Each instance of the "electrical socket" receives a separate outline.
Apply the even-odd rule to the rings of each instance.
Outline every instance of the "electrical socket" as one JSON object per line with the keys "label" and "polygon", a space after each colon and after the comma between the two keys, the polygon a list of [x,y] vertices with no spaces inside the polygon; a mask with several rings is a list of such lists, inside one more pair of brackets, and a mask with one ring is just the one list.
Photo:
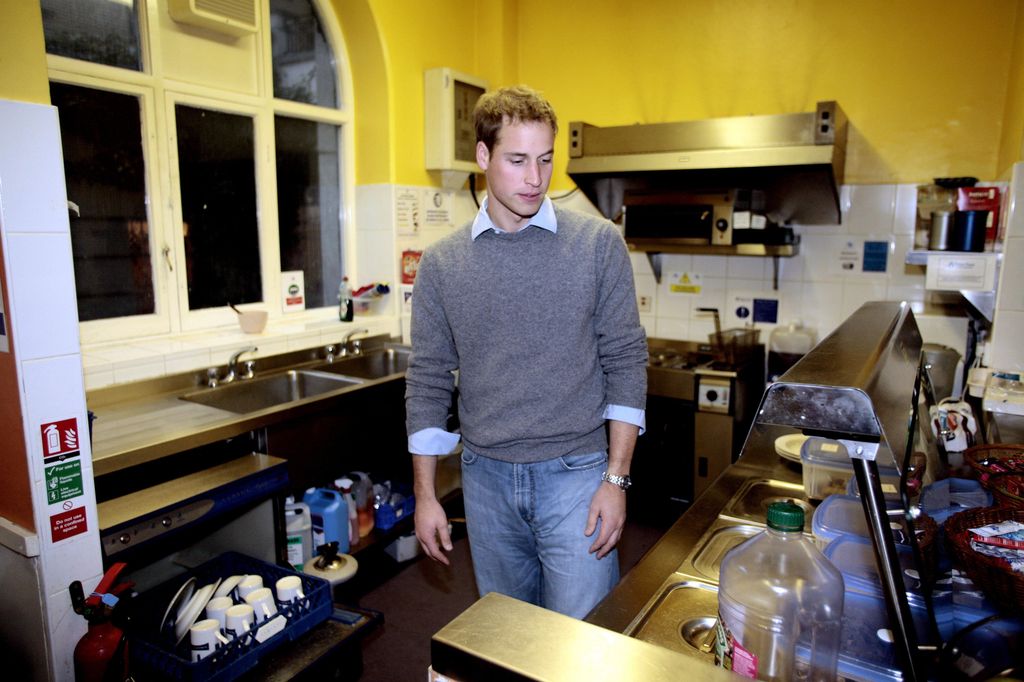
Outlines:
{"label": "electrical socket", "polygon": [[638,309],[640,313],[647,313],[651,312],[652,302],[650,296],[644,295],[638,295]]}

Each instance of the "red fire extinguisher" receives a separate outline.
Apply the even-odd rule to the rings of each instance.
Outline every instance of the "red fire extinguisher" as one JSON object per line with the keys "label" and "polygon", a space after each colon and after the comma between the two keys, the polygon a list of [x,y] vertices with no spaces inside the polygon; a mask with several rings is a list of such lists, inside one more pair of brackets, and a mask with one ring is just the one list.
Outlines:
{"label": "red fire extinguisher", "polygon": [[114,680],[122,681],[127,678],[127,658],[126,639],[121,614],[124,610],[116,608],[122,601],[121,596],[134,585],[130,582],[113,585],[120,572],[125,568],[126,564],[120,562],[113,565],[104,575],[94,592],[86,599],[80,581],[74,581],[69,587],[74,612],[87,618],[89,625],[87,633],[80,639],[74,650],[75,677],[77,682],[110,682]]}

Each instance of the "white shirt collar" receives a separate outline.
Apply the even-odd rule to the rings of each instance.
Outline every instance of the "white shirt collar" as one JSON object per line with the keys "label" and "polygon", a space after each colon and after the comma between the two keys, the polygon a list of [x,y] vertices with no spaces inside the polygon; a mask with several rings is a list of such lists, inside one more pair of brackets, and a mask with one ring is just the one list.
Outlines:
{"label": "white shirt collar", "polygon": [[[538,211],[530,220],[528,224],[547,230],[553,233],[557,233],[557,220],[552,201],[546,195]],[[475,218],[471,230],[471,239],[475,240],[479,235],[488,230],[499,232],[504,232],[494,224],[487,212],[489,197],[486,197]]]}

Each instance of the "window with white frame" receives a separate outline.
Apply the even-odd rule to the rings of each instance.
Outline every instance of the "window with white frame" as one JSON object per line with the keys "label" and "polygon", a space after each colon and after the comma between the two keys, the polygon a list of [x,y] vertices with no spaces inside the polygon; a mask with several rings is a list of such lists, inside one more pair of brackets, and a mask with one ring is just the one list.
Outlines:
{"label": "window with white frame", "polygon": [[302,271],[308,309],[333,308],[344,268],[343,224],[351,115],[345,96],[348,79],[339,29],[331,17],[321,13],[318,0],[250,0],[259,11],[261,29],[251,36],[229,37],[208,29],[178,25],[167,12],[167,0],[41,0],[52,100],[60,115],[80,322],[85,343],[183,331],[198,331],[234,321],[228,304],[280,310],[282,272]]}

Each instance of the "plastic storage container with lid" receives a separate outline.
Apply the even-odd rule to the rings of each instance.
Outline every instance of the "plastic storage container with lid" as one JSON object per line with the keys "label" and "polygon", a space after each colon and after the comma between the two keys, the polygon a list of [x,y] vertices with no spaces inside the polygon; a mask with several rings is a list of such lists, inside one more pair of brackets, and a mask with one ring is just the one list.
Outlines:
{"label": "plastic storage container with lid", "polygon": [[[819,504],[812,517],[812,532],[818,545],[823,548],[835,539],[844,535],[852,535],[869,539],[870,534],[862,502],[858,497],[849,495],[830,495]],[[898,519],[890,517],[889,521],[894,540],[899,544],[906,544],[906,526]],[[886,503],[893,507],[895,503]]]}
{"label": "plastic storage container with lid", "polygon": [[842,575],[803,534],[804,511],[794,503],[788,501],[769,504],[766,529],[728,552],[721,562],[718,601],[719,608],[715,654],[716,664],[748,678],[767,680],[793,680],[797,670],[796,648],[801,635],[814,644],[807,649],[804,679],[833,681],[835,677],[840,634],[844,587]]}
{"label": "plastic storage container with lid", "polygon": [[767,361],[769,381],[774,381],[792,366],[816,344],[816,335],[814,331],[803,326],[801,321],[795,320],[784,326],[776,327],[769,336]]}
{"label": "plastic storage container with lid", "polygon": [[[806,495],[812,499],[823,499],[829,495],[846,493],[849,480],[854,477],[852,465],[845,446],[837,441],[818,437],[810,437],[801,445],[801,457],[803,484]],[[898,500],[899,473],[896,467],[878,464],[879,472],[886,497],[891,493],[895,493]],[[891,461],[891,457],[886,449],[884,457]]]}

